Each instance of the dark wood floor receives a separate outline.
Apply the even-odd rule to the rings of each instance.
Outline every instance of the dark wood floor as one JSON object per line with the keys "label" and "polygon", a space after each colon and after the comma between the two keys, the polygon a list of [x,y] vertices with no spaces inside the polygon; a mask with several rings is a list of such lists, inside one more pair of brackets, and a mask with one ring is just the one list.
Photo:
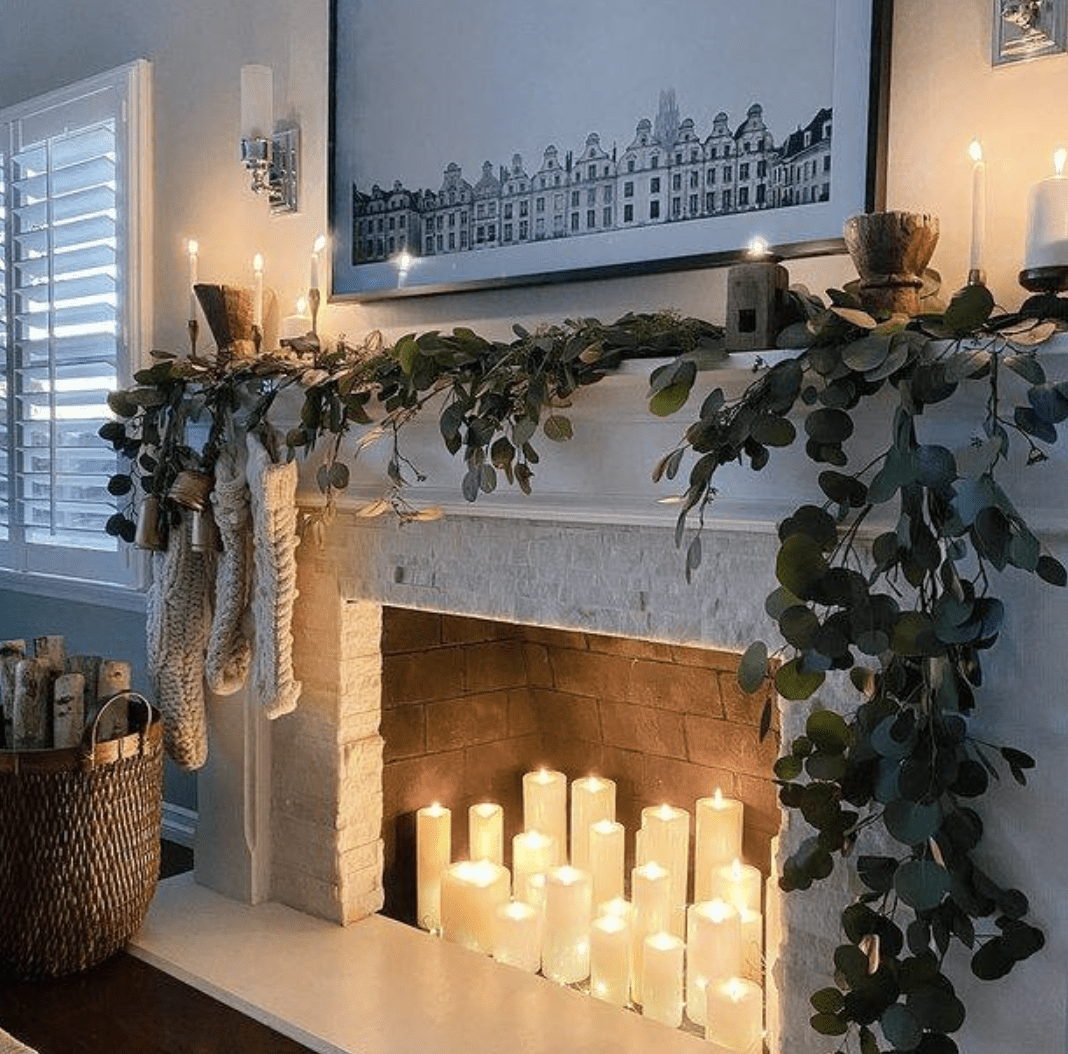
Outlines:
{"label": "dark wood floor", "polygon": [[[35,982],[0,983],[0,1027],[42,1054],[308,1054],[308,1049],[129,955],[122,953],[91,970],[69,978]],[[162,874],[166,876],[188,869],[192,864],[188,851],[164,842]]]}

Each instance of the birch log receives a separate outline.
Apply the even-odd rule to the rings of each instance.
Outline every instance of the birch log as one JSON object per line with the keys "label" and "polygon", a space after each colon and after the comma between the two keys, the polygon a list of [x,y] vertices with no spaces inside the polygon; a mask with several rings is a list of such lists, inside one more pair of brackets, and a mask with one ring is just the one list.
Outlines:
{"label": "birch log", "polygon": [[43,663],[57,676],[64,672],[65,649],[65,638],[60,635],[50,635],[35,638],[33,642],[34,658]]}
{"label": "birch log", "polygon": [[100,665],[102,661],[101,656],[91,655],[75,655],[66,657],[64,669],[67,674],[80,673],[84,679],[84,697],[87,709],[98,699],[99,695],[97,688]]}
{"label": "birch log", "polygon": [[15,639],[0,642],[0,706],[2,706],[3,720],[8,723],[12,722],[15,687],[15,670],[18,661],[25,657],[26,645],[25,640]]}
{"label": "birch log", "polygon": [[[120,691],[130,690],[131,684],[131,668],[129,662],[107,659],[103,659],[100,664],[97,687],[97,700],[101,701]],[[128,714],[128,701],[124,698],[109,706],[100,723],[98,731],[98,742],[127,735],[129,729]]]}
{"label": "birch log", "polygon": [[52,680],[50,666],[38,659],[21,659],[16,664],[15,690],[13,712],[13,745],[16,750],[43,749],[51,745],[50,719],[51,715],[50,694]]}
{"label": "birch log", "polygon": [[61,674],[56,680],[53,691],[53,745],[57,748],[77,747],[81,740],[85,722],[85,710],[84,699],[85,677],[80,673]]}

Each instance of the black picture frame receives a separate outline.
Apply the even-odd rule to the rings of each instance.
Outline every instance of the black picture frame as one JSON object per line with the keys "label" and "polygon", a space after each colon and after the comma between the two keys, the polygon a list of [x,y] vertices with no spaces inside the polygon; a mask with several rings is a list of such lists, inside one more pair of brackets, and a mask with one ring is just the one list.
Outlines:
{"label": "black picture frame", "polygon": [[[659,156],[662,216],[624,224],[626,184],[642,181],[640,207],[653,209],[653,146],[639,147],[643,125],[637,124],[629,142],[616,127],[612,149],[587,136],[540,162],[501,163],[531,125],[556,119],[577,128],[575,109],[584,77],[542,93],[532,81],[529,112],[517,113],[514,101],[505,121],[491,121],[495,111],[494,72],[509,82],[518,75],[496,55],[517,37],[512,5],[490,5],[481,0],[450,0],[438,35],[424,20],[440,7],[413,0],[330,0],[328,208],[332,247],[331,300],[367,301],[642,274],[725,265],[742,257],[750,237],[758,234],[782,258],[843,253],[842,224],[849,215],[884,207],[892,0],[804,0],[829,19],[808,18],[803,31],[826,48],[824,65],[812,58],[809,77],[797,76],[808,87],[813,118],[781,134],[750,107],[743,119],[728,112],[724,139],[722,122],[684,122],[689,101],[663,92],[647,132],[681,137]],[[781,80],[783,65],[761,59],[778,48],[807,53],[796,23],[776,28],[763,11],[759,26],[726,46],[753,84],[738,90],[790,99],[806,95]],[[636,21],[624,36],[638,40],[664,16],[663,6],[618,0],[615,19]],[[693,70],[703,58],[699,33],[691,46],[684,32],[670,50],[698,49],[665,65],[660,78],[670,90],[673,69]],[[709,169],[732,168],[733,207],[704,208],[726,187],[704,183]],[[478,205],[495,209],[493,239],[479,243]],[[547,197],[553,228],[535,232],[537,197]],[[595,50],[589,68],[634,69]],[[566,0],[567,11],[604,11],[598,0]],[[705,0],[671,0],[673,6],[708,16]],[[716,141],[738,151],[729,159],[708,157]],[[472,159],[493,152],[477,180]],[[436,156],[442,175],[435,181],[425,160]],[[448,247],[448,234],[467,239],[467,248]],[[529,225],[521,239],[519,208],[524,207]],[[689,211],[697,171],[698,209]],[[737,206],[744,185],[751,196],[742,209]],[[632,180],[624,167],[640,159]],[[737,175],[748,162],[751,175],[744,181]],[[565,0],[543,0],[547,11]]]}

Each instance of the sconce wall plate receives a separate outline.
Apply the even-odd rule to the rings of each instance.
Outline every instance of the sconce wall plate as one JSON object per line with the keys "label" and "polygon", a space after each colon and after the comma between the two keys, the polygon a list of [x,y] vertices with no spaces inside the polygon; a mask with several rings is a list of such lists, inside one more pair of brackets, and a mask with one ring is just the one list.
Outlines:
{"label": "sconce wall plate", "polygon": [[271,213],[277,215],[298,211],[299,173],[299,128],[294,127],[275,131],[272,135],[270,152],[265,138],[243,139],[241,143],[242,160],[252,175],[252,189],[256,194],[267,193]]}
{"label": "sconce wall plate", "polygon": [[1068,0],[993,0],[992,63],[996,66],[1068,51]]}

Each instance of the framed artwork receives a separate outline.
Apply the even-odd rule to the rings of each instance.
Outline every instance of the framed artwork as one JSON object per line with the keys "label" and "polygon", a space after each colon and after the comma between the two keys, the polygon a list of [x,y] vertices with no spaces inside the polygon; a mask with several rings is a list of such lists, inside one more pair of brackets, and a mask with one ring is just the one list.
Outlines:
{"label": "framed artwork", "polygon": [[368,300],[706,266],[729,262],[758,236],[785,257],[845,251],[840,232],[846,217],[881,205],[890,0],[656,0],[540,0],[520,6],[484,0],[332,0],[329,191],[334,298]]}

